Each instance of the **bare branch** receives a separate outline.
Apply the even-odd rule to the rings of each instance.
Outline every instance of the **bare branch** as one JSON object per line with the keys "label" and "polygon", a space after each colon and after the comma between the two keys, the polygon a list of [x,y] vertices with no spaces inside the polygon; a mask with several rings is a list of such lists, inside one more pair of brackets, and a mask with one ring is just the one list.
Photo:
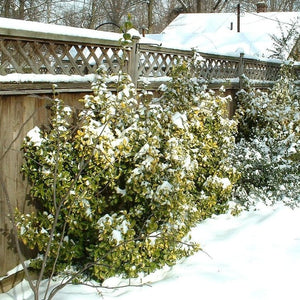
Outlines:
{"label": "bare branch", "polygon": [[176,0],[186,9],[184,10],[188,10],[188,5],[182,0]]}

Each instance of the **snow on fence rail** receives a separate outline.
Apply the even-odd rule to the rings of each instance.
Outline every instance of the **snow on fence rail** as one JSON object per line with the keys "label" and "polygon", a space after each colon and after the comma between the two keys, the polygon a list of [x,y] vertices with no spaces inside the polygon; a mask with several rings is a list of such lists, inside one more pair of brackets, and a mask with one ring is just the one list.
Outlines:
{"label": "snow on fence rail", "polygon": [[[91,81],[87,74],[94,74],[100,66],[105,66],[109,72],[114,73],[123,70],[129,73],[132,77],[134,82],[138,83],[141,78],[146,78],[151,81],[167,76],[172,67],[180,57],[184,59],[193,55],[193,50],[173,49],[154,45],[147,39],[136,37],[132,47],[127,50],[122,49],[120,42],[121,34],[102,32],[92,30],[14,20],[5,19],[0,28],[0,82],[10,82],[19,81],[45,82],[45,75],[66,75],[56,77],[58,82],[63,81],[72,82],[74,75],[81,76],[82,81]],[[263,81],[273,81],[278,78],[281,62],[267,61],[246,58],[243,54],[239,57],[200,53],[203,59],[197,75],[206,79],[228,79],[239,78],[243,73],[251,79]],[[24,74],[23,78],[29,78],[24,75],[32,74],[39,75],[22,81],[22,76],[15,77],[11,74]],[[299,67],[297,73],[299,79]]]}

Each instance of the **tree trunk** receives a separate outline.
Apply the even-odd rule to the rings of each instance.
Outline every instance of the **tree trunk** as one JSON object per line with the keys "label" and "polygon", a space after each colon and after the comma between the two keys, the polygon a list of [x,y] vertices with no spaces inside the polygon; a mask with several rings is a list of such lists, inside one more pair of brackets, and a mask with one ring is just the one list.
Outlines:
{"label": "tree trunk", "polygon": [[10,18],[10,13],[11,1],[9,0],[5,0],[4,3],[4,17],[8,18],[9,16]]}
{"label": "tree trunk", "polygon": [[153,21],[152,23],[153,15],[153,0],[149,0],[148,5],[148,33],[152,33],[152,27]]}
{"label": "tree trunk", "polygon": [[197,0],[196,12],[199,13],[203,12],[202,11],[202,0]]}
{"label": "tree trunk", "polygon": [[24,20],[25,14],[25,0],[20,0],[19,3],[19,13],[18,18],[22,20]]}

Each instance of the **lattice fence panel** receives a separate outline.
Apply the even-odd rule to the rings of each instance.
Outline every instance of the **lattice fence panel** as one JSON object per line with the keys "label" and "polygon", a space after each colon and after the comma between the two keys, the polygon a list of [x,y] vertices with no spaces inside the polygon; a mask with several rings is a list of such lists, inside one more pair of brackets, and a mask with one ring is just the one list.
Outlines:
{"label": "lattice fence panel", "polygon": [[141,51],[139,54],[138,75],[146,77],[158,77],[167,76],[171,68],[176,65],[179,59],[187,59],[187,57],[179,54],[171,53],[165,53],[150,51]]}
{"label": "lattice fence panel", "polygon": [[204,57],[203,59],[198,66],[197,71],[199,77],[202,77],[206,79],[219,78],[217,79],[233,78],[238,77],[239,66],[239,62],[236,60],[231,60],[219,58],[214,58]]}
{"label": "lattice fence panel", "polygon": [[264,80],[270,81],[274,81],[279,79],[281,66],[279,65],[267,65],[266,67],[265,78]]}
{"label": "lattice fence panel", "polygon": [[85,45],[70,43],[57,43],[49,41],[42,41],[10,39],[0,39],[0,75],[5,75],[13,73],[55,74],[74,75],[82,75],[90,73],[95,73],[100,65],[105,66],[109,73],[115,73],[125,66],[123,62],[126,60],[127,53],[118,47],[113,46],[89,45]]}
{"label": "lattice fence panel", "polygon": [[[181,55],[173,53],[162,53],[154,51],[140,51],[138,71],[139,76],[150,77],[157,77],[164,76],[168,75],[169,71],[178,61],[178,59],[186,59],[192,55]],[[234,78],[239,76],[239,60],[235,58],[231,60],[227,58],[223,59],[220,57],[207,57],[209,56],[203,58],[196,71],[198,77],[202,77],[206,79],[218,78],[222,79],[227,78]]]}
{"label": "lattice fence panel", "polygon": [[280,70],[280,64],[275,65],[271,64],[254,62],[246,62],[244,66],[244,74],[249,78],[255,80],[275,81],[278,79]]}

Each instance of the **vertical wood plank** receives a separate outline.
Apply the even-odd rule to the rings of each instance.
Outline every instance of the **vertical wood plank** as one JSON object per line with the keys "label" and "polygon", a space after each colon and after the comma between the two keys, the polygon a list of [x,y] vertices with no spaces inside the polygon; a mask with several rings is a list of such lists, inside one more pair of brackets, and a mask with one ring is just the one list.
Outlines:
{"label": "vertical wood plank", "polygon": [[[27,203],[26,196],[29,190],[29,185],[20,172],[23,159],[22,153],[20,149],[27,132],[35,126],[46,125],[48,121],[50,111],[46,107],[52,97],[51,95],[35,95],[29,96],[20,95],[16,96],[0,96],[0,175],[4,181],[5,186],[14,210],[17,206],[23,212],[31,212],[34,208]],[[14,244],[11,238],[11,223],[9,219],[9,213],[4,191],[0,185],[0,276],[4,276],[7,272],[19,264],[19,258],[14,248]],[[81,105],[77,101],[84,94],[72,93],[67,93],[59,96],[68,105],[77,107]],[[27,258],[33,253],[24,248],[24,254]]]}

